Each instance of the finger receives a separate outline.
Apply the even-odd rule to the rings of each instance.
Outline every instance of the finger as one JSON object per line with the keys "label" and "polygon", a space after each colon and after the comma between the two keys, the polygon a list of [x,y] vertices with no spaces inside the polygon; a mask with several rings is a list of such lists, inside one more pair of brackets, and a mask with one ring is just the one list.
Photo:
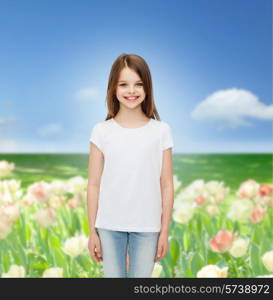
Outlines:
{"label": "finger", "polygon": [[160,260],[162,251],[162,247],[160,246],[157,251],[157,252],[155,260],[156,262]]}
{"label": "finger", "polygon": [[95,250],[97,256],[99,257],[103,256],[101,254],[101,251],[99,247],[96,247]]}
{"label": "finger", "polygon": [[98,260],[98,261],[102,261],[102,256],[101,249],[99,246],[95,248],[95,254]]}
{"label": "finger", "polygon": [[157,257],[161,257],[162,255],[163,250],[163,246],[161,244],[160,247],[158,249],[157,253]]}
{"label": "finger", "polygon": [[91,246],[89,250],[89,252],[91,256],[94,261],[98,261],[98,257],[96,256],[95,247],[93,246]]}
{"label": "finger", "polygon": [[166,255],[167,251],[165,247],[161,255],[161,259],[162,258]]}
{"label": "finger", "polygon": [[97,262],[101,262],[102,260],[102,258],[97,256],[95,256],[96,263]]}
{"label": "finger", "polygon": [[161,258],[161,256],[157,256],[155,260],[155,262],[158,262]]}
{"label": "finger", "polygon": [[92,259],[93,257],[94,261],[99,262],[100,260],[100,259],[96,254],[95,252],[92,256]]}
{"label": "finger", "polygon": [[103,260],[102,257],[100,257],[96,255],[95,258],[96,256],[96,261],[99,262],[101,262]]}

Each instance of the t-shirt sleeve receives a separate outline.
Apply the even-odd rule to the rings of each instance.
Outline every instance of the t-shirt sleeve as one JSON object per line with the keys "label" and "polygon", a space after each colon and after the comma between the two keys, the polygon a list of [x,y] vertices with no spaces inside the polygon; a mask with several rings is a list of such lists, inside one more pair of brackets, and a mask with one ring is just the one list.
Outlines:
{"label": "t-shirt sleeve", "polygon": [[89,140],[91,144],[92,141],[103,153],[103,139],[102,130],[99,123],[98,123],[92,128],[90,138]]}
{"label": "t-shirt sleeve", "polygon": [[167,150],[165,149],[172,148],[174,146],[172,132],[171,128],[168,123],[164,123],[162,135],[162,150]]}

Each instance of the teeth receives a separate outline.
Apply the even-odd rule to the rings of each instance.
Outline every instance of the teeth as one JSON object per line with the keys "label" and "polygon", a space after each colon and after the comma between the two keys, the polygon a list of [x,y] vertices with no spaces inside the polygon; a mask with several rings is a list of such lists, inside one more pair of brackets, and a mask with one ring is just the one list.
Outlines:
{"label": "teeth", "polygon": [[126,97],[127,99],[132,100],[139,98],[137,97]]}

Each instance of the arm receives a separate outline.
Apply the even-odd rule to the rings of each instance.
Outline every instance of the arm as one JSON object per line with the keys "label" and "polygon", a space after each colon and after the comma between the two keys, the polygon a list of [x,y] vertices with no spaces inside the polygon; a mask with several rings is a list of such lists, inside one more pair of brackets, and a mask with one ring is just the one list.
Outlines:
{"label": "arm", "polygon": [[101,175],[103,170],[104,160],[103,154],[95,144],[91,143],[90,144],[89,164],[88,169],[88,175],[87,198],[87,207],[88,211],[89,229],[91,233],[95,231],[95,223],[97,212],[100,187]]}
{"label": "arm", "polygon": [[161,224],[161,228],[158,242],[157,259],[154,261],[157,261],[164,257],[167,251],[168,247],[168,235],[169,225],[171,220],[174,200],[173,174],[172,157],[172,148],[169,148],[163,151],[163,159],[161,175],[160,180],[162,199],[162,209]]}
{"label": "arm", "polygon": [[90,144],[89,164],[88,169],[88,176],[87,199],[87,206],[88,214],[89,228],[90,234],[88,244],[88,248],[93,259],[98,262],[102,261],[102,257],[100,241],[95,227],[95,223],[97,214],[99,194],[100,188],[101,175],[103,170],[104,160],[103,154],[95,144],[91,143]]}
{"label": "arm", "polygon": [[170,148],[163,152],[163,164],[160,181],[161,186],[162,202],[162,206],[161,229],[161,233],[168,233],[169,226],[171,219],[174,200],[173,174],[172,159],[172,149]]}

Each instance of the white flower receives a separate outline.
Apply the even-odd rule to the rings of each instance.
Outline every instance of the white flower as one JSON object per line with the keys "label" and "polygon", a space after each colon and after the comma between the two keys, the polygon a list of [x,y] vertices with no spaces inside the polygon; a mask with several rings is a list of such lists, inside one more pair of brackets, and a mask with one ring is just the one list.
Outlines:
{"label": "white flower", "polygon": [[242,199],[238,200],[235,200],[232,204],[227,216],[232,219],[234,220],[241,221],[249,221],[249,219],[252,213],[254,206],[254,205],[251,200],[247,199]]}
{"label": "white flower", "polygon": [[189,203],[193,203],[195,196],[194,191],[190,190],[186,188],[182,190],[181,190],[176,197],[175,196],[173,208],[176,209],[182,204],[187,202]]}
{"label": "white flower", "polygon": [[212,265],[207,265],[202,268],[202,269],[197,272],[197,278],[226,278],[227,276],[228,267],[220,268],[216,265],[214,265],[210,264]]}
{"label": "white flower", "polygon": [[248,247],[249,245],[249,241],[248,239],[238,238],[233,242],[231,247],[229,251],[232,256],[235,257],[240,257],[244,256],[247,252]]}
{"label": "white flower", "polygon": [[174,187],[175,192],[181,185],[181,182],[175,174],[173,177]]}
{"label": "white flower", "polygon": [[27,193],[31,195],[39,202],[45,202],[49,200],[50,192],[50,184],[46,182],[42,181],[38,182],[36,182],[30,185],[27,190]]}
{"label": "white flower", "polygon": [[273,272],[273,250],[266,252],[262,257],[262,261],[265,267],[269,272]]}
{"label": "white flower", "polygon": [[10,179],[12,180],[7,180],[5,181],[6,185],[6,190],[7,190],[12,194],[16,194],[19,190],[20,192],[21,186],[21,181],[16,180],[14,179]]}
{"label": "white flower", "polygon": [[83,253],[87,248],[88,239],[84,234],[80,235],[69,238],[65,241],[63,246],[62,249],[66,254],[73,258]]}
{"label": "white flower", "polygon": [[193,217],[194,211],[196,204],[194,203],[190,203],[186,202],[181,204],[175,209],[173,214],[173,218],[175,222],[184,224],[185,223],[189,222],[189,220]]}
{"label": "white flower", "polygon": [[18,200],[21,196],[23,192],[20,187],[20,181],[14,180],[3,180],[1,181],[0,182],[0,206],[1,204],[5,205],[8,204],[13,203]]}
{"label": "white flower", "polygon": [[74,194],[77,194],[81,192],[85,189],[86,189],[87,185],[87,180],[84,178],[80,176],[75,176],[67,181],[66,186],[67,191]]}
{"label": "white flower", "polygon": [[42,277],[47,278],[59,278],[63,277],[63,269],[61,268],[56,267],[54,268],[49,268],[44,271]]}
{"label": "white flower", "polygon": [[53,194],[50,198],[49,203],[51,204],[49,205],[56,208],[62,206],[66,199],[64,196],[56,195]]}
{"label": "white flower", "polygon": [[258,195],[259,190],[260,186],[256,181],[252,179],[248,179],[247,181],[243,182],[240,186],[240,187],[236,193],[236,195],[240,197],[241,198],[253,198],[257,195]]}
{"label": "white flower", "polygon": [[161,264],[156,262],[154,265],[154,268],[152,273],[152,277],[159,277],[162,270],[162,266]]}
{"label": "white flower", "polygon": [[15,164],[14,163],[10,163],[7,161],[3,161],[5,160],[1,161],[0,162],[0,177],[9,175],[13,170],[15,168]]}
{"label": "white flower", "polygon": [[25,276],[25,270],[23,266],[19,266],[15,264],[13,264],[12,266],[11,264],[9,271],[7,273],[3,273],[2,276],[2,278],[24,278]]}
{"label": "white flower", "polygon": [[230,190],[230,188],[224,186],[224,182],[220,181],[212,180],[205,184],[205,189],[208,194],[207,198],[208,198],[210,203],[215,204],[216,204],[222,201],[226,195]]}
{"label": "white flower", "polygon": [[190,190],[191,190],[196,194],[198,195],[203,194],[204,191],[206,187],[206,185],[203,179],[198,179],[194,181],[186,188]]}
{"label": "white flower", "polygon": [[205,187],[209,194],[215,196],[216,198],[216,202],[217,202],[221,201],[224,197],[229,191],[229,189],[228,187],[224,187],[224,182],[222,181],[211,180],[206,183]]}
{"label": "white flower", "polygon": [[56,215],[54,209],[51,207],[47,207],[47,208],[36,211],[36,212],[33,217],[34,220],[42,227],[47,227],[53,225],[56,219]]}
{"label": "white flower", "polygon": [[51,192],[52,194],[60,196],[64,195],[67,191],[66,190],[67,186],[66,188],[66,182],[62,180],[56,180],[50,183],[51,187],[50,186]]}
{"label": "white flower", "polygon": [[23,205],[28,206],[33,205],[31,204],[37,203],[37,200],[32,194],[28,193],[27,194],[23,196],[22,201],[21,201]]}
{"label": "white flower", "polygon": [[13,195],[9,193],[2,193],[4,194],[0,194],[0,205],[5,205],[9,204],[14,203]]}
{"label": "white flower", "polygon": [[13,204],[5,206],[2,209],[3,212],[9,220],[13,222],[14,221],[19,217],[20,213],[19,207],[18,204],[14,203]]}
{"label": "white flower", "polygon": [[218,214],[219,214],[219,209],[217,205],[208,205],[206,209],[207,209],[207,211],[210,216],[214,216]]}
{"label": "white flower", "polygon": [[197,197],[202,196],[206,197],[207,196],[206,193],[204,180],[196,180],[193,182],[185,188],[181,190],[179,194],[177,196],[174,203],[174,209],[182,203],[189,202],[193,202]]}
{"label": "white flower", "polygon": [[12,229],[12,224],[7,220],[6,220],[0,216],[0,240],[3,239],[4,239],[11,233]]}

